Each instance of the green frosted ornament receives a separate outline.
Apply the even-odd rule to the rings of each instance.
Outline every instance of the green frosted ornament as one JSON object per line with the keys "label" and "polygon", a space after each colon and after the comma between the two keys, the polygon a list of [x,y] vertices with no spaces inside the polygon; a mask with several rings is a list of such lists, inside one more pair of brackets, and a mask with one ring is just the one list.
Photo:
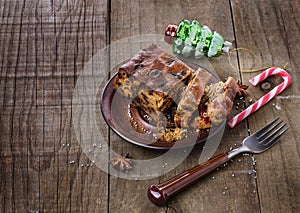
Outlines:
{"label": "green frosted ornament", "polygon": [[192,55],[193,55],[194,51],[194,47],[187,45],[188,46],[184,46],[184,48],[182,50],[182,54],[184,57],[188,57]]}
{"label": "green frosted ornament", "polygon": [[206,55],[209,49],[210,44],[212,39],[212,32],[209,27],[205,26],[204,25],[202,29],[202,33],[201,37],[200,42],[203,42],[204,44],[203,51]]}
{"label": "green frosted ornament", "polygon": [[173,48],[173,53],[180,54],[184,46],[184,44],[183,40],[179,37],[178,37],[174,39]]}
{"label": "green frosted ornament", "polygon": [[174,33],[173,37],[175,37],[173,44],[173,53],[177,54],[181,54],[186,57],[193,55],[198,59],[204,56],[209,57],[209,58],[218,56],[222,54],[222,52],[228,53],[232,45],[230,42],[224,41],[223,37],[217,32],[212,33],[209,27],[205,26],[201,27],[198,22],[199,21],[193,20],[191,23],[187,20],[182,20],[179,24],[177,29],[176,34]]}
{"label": "green frosted ornament", "polygon": [[212,32],[209,27],[208,27],[204,25],[202,28],[202,33],[200,37],[201,42],[202,41],[204,41],[208,38],[207,37],[212,35]]}
{"label": "green frosted ornament", "polygon": [[178,28],[176,33],[177,37],[180,37],[183,41],[186,40],[187,37],[189,36],[191,28],[190,23],[188,20],[183,20],[179,23]]}
{"label": "green frosted ornament", "polygon": [[212,33],[210,29],[206,26],[203,26],[201,35],[195,49],[195,57],[198,58],[199,58],[204,55],[207,55],[212,38]]}
{"label": "green frosted ornament", "polygon": [[191,24],[190,34],[189,37],[191,40],[192,45],[195,47],[200,39],[202,29],[201,28],[199,24],[196,20],[193,20]]}
{"label": "green frosted ornament", "polygon": [[188,36],[184,42],[185,47],[186,45],[191,46],[192,46],[192,40],[190,36],[189,37]]}
{"label": "green frosted ornament", "polygon": [[200,42],[198,42],[195,49],[195,58],[198,59],[205,55],[204,51],[203,53],[204,43]]}
{"label": "green frosted ornament", "polygon": [[182,52],[181,52],[184,57],[188,57],[194,54],[194,52],[195,48],[192,46],[192,42],[190,37],[187,37],[185,41],[184,42],[184,46],[182,50]]}
{"label": "green frosted ornament", "polygon": [[222,49],[224,44],[224,40],[223,38],[219,33],[215,32],[214,33],[212,37],[211,43],[209,47],[209,49],[207,55],[209,57],[214,57],[220,55],[222,53]]}
{"label": "green frosted ornament", "polygon": [[205,42],[204,50],[203,51],[207,54],[209,50],[210,44],[211,46],[212,34],[210,34],[206,37]]}

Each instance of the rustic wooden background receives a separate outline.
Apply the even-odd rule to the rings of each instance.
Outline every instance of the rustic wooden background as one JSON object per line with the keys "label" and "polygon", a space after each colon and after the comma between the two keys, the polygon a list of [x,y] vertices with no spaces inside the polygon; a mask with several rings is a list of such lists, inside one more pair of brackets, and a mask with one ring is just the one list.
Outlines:
{"label": "rustic wooden background", "polygon": [[[147,1],[135,0],[97,0],[27,0],[0,0],[0,67],[1,71],[0,80],[0,212],[250,212],[300,212],[300,139],[299,109],[300,99],[299,85],[300,79],[300,0],[244,0],[201,1],[193,0],[151,0]],[[278,115],[289,123],[290,129],[277,145],[264,154],[240,156],[224,168],[208,176],[175,197],[165,207],[156,207],[146,198],[146,189],[150,184],[165,180],[195,165],[198,161],[199,147],[195,148],[188,158],[178,167],[167,174],[155,179],[131,181],[114,177],[98,169],[83,152],[75,135],[72,123],[72,95],[75,84],[85,64],[104,47],[120,39],[131,36],[152,33],[163,34],[166,26],[170,23],[178,23],[183,19],[195,19],[220,33],[226,40],[234,41],[234,46],[249,48],[266,64],[274,66],[282,66],[288,61],[288,70],[294,80],[291,87],[270,103],[234,129],[226,128],[222,143],[216,154],[233,147],[250,133]],[[154,151],[138,147],[123,141],[111,132],[107,132],[107,140],[111,140],[112,148],[121,154],[129,153],[135,158],[155,156]],[[211,61],[220,77],[224,79],[230,75],[245,82],[255,74],[239,73],[230,66],[225,55]],[[241,69],[254,69],[264,65],[246,52],[240,52],[232,56],[233,63]],[[265,93],[258,88],[249,87],[249,92],[254,100]]]}

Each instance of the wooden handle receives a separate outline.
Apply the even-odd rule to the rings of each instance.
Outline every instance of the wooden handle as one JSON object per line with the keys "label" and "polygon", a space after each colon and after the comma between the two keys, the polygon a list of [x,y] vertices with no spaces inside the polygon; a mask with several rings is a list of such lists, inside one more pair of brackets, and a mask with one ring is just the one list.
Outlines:
{"label": "wooden handle", "polygon": [[165,204],[167,200],[178,192],[186,188],[193,183],[205,175],[221,166],[229,160],[228,155],[224,153],[219,155],[202,164],[196,166],[160,184],[155,184],[151,185],[148,189],[148,197],[155,205],[161,206]]}

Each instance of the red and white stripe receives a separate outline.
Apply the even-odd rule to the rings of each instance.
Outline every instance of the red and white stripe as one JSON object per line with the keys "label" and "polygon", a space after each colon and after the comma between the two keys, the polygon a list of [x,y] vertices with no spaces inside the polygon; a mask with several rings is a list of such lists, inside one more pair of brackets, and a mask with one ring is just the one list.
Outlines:
{"label": "red and white stripe", "polygon": [[273,67],[266,70],[260,74],[249,80],[249,81],[253,86],[257,85],[268,77],[272,75],[280,75],[283,79],[284,81],[254,103],[240,113],[235,116],[228,121],[228,125],[232,128],[235,126],[247,117],[256,111],[267,103],[276,96],[286,89],[291,83],[291,76],[284,70],[280,68]]}

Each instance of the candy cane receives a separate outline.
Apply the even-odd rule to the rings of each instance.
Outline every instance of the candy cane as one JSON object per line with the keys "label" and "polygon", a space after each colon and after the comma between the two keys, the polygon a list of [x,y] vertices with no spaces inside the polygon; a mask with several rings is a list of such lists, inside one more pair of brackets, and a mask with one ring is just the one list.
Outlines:
{"label": "candy cane", "polygon": [[240,113],[238,114],[228,121],[228,125],[232,128],[243,120],[251,114],[253,113],[270,101],[273,98],[279,94],[289,86],[291,82],[291,76],[284,70],[280,68],[273,67],[266,70],[248,81],[254,86],[266,79],[269,76],[278,74],[282,77],[284,81],[279,85],[274,88],[269,92],[254,103]]}

